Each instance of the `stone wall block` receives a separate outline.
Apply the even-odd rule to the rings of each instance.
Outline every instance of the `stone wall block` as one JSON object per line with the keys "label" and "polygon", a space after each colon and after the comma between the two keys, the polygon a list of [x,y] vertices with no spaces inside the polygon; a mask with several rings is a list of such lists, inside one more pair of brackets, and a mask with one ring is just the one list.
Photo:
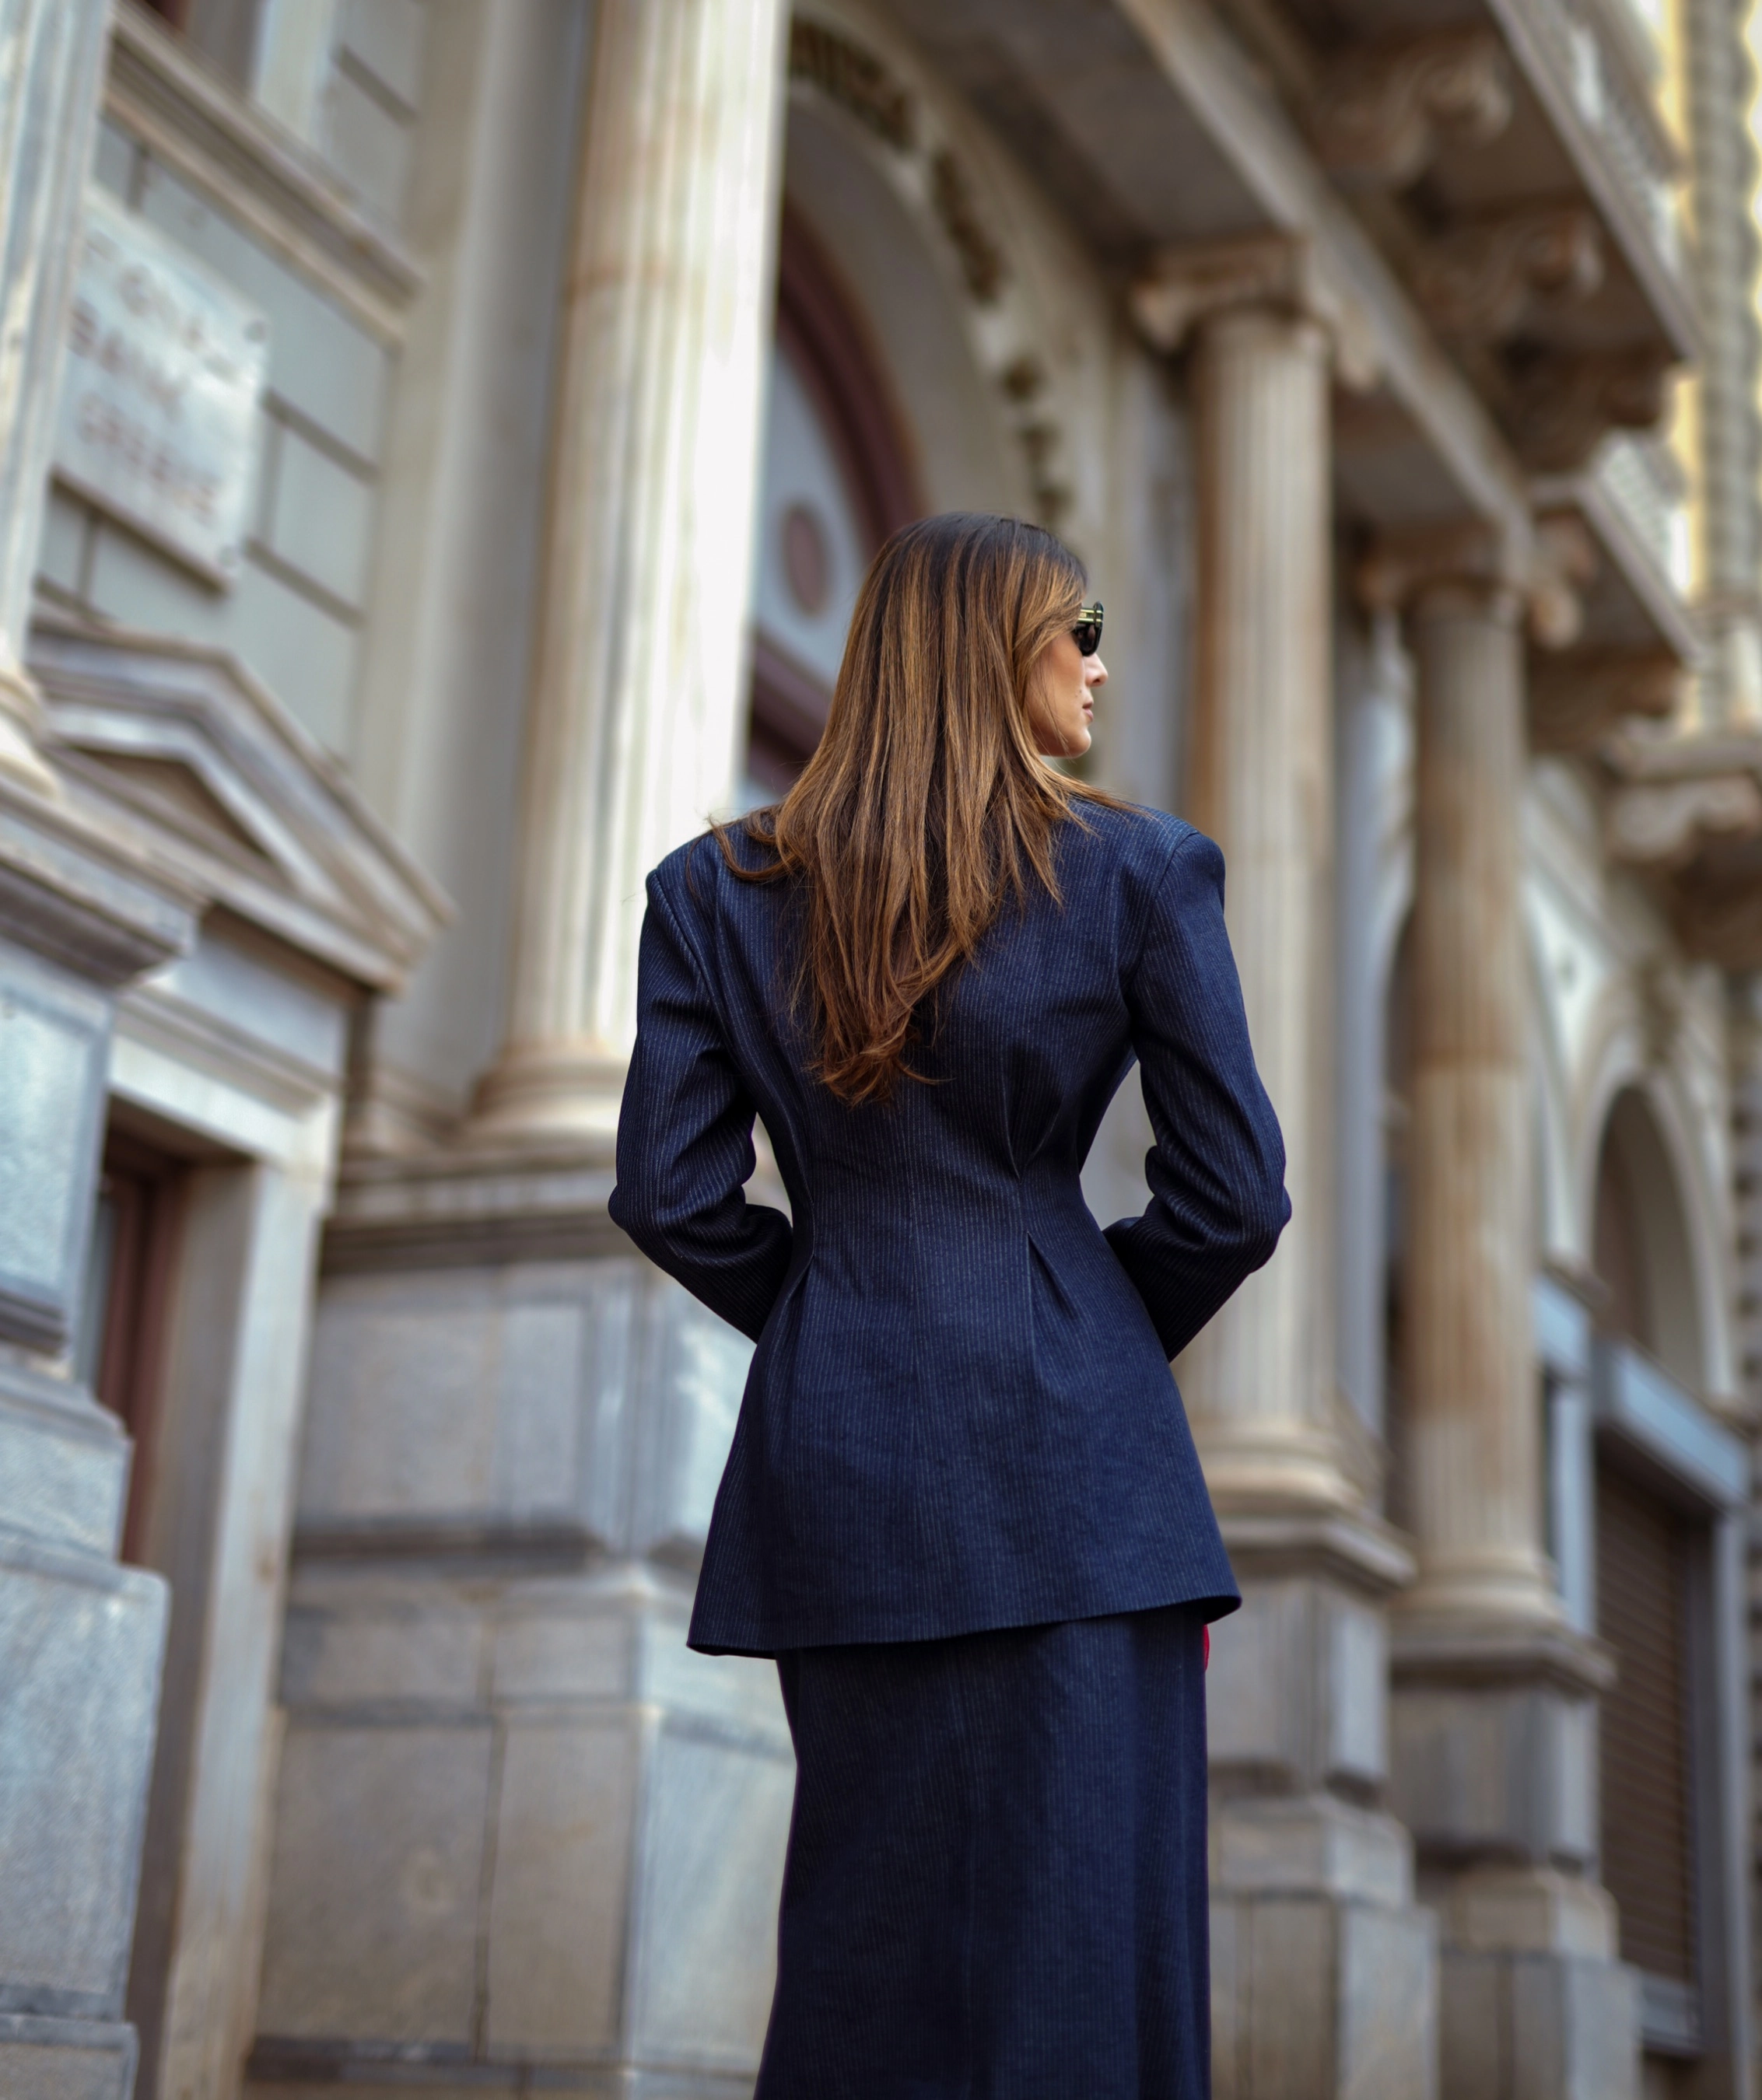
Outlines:
{"label": "stone wall block", "polygon": [[137,2053],[135,2031],[126,2024],[0,2014],[0,2092],[9,2100],[129,2100],[134,2087]]}
{"label": "stone wall block", "polygon": [[475,1698],[484,1672],[487,1641],[482,1617],[461,1608],[432,1608],[403,1601],[351,1611],[321,1608],[298,1602],[289,1607],[283,1639],[281,1698],[290,1707],[346,1707],[362,1701],[469,1706]]}
{"label": "stone wall block", "polygon": [[1354,1904],[1343,1912],[1340,1927],[1339,2081],[1335,2100],[1438,2100],[1438,1970],[1436,1929],[1429,1913],[1421,1911],[1398,1913]]}
{"label": "stone wall block", "polygon": [[755,2063],[762,2046],[774,1983],[776,1921],[794,1783],[793,1760],[787,1752],[670,1723],[656,1745],[642,1842],[641,1880],[635,1934],[633,2005],[635,2050],[640,2059],[737,2071]]}
{"label": "stone wall block", "polygon": [[272,2037],[358,2037],[376,2042],[466,2045],[472,2040],[479,1895],[489,1808],[493,1744],[488,1724],[328,1726],[297,1719],[289,1730],[281,1761],[258,2031]]}
{"label": "stone wall block", "polygon": [[70,1338],[82,1275],[97,1169],[111,1019],[110,1002],[89,987],[0,942],[0,1098],[6,1108],[0,1134],[0,1337],[38,1352],[57,1353]]}
{"label": "stone wall block", "polygon": [[638,1266],[634,1261],[529,1264],[424,1275],[360,1276],[333,1280],[321,1296],[315,1333],[311,1404],[301,1489],[301,1522],[316,1529],[371,1524],[542,1527],[582,1530],[611,1546],[627,1528],[631,1323],[636,1308]]}
{"label": "stone wall block", "polygon": [[42,1542],[109,1556],[116,1551],[122,1518],[132,1449],[117,1419],[67,1383],[12,1366],[0,1366],[0,1509],[8,1528]]}
{"label": "stone wall block", "polygon": [[1383,1613],[1337,1584],[1314,1576],[1247,1582],[1243,1606],[1214,1637],[1208,1697],[1210,1760],[1213,1770],[1252,1771],[1260,1779],[1301,1793],[1336,1781],[1375,1789],[1388,1771],[1387,1635]]}
{"label": "stone wall block", "polygon": [[1638,1980],[1633,1972],[1609,1961],[1448,1950],[1442,1962],[1441,2100],[1639,2100]]}
{"label": "stone wall block", "polygon": [[1390,1805],[1423,1849],[1461,1855],[1482,1851],[1585,1865],[1594,1854],[1595,1802],[1588,1790],[1584,1745],[1590,1719],[1587,1702],[1548,1688],[1520,1687],[1405,1687],[1393,1702],[1394,1772]]}
{"label": "stone wall block", "polygon": [[11,2010],[104,2019],[120,2015],[126,1976],[168,1604],[166,1586],[155,1575],[0,1535],[0,1988]]}
{"label": "stone wall block", "polygon": [[497,1812],[494,1875],[489,1910],[488,2038],[492,2051],[529,2057],[578,2056],[614,2049],[618,2039],[622,1947],[640,1754],[640,1725],[626,1712],[565,1721],[524,1721],[507,1729]]}
{"label": "stone wall block", "polygon": [[632,1630],[624,1614],[605,1609],[585,1609],[565,1593],[511,1609],[499,1618],[494,1634],[492,1696],[497,1703],[615,1699],[626,1695],[630,1685]]}

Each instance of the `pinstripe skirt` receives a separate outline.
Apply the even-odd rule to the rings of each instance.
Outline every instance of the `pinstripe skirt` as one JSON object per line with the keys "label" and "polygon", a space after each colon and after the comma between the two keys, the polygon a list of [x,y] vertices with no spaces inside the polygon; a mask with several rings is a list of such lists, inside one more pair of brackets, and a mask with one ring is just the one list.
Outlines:
{"label": "pinstripe skirt", "polygon": [[779,1922],[778,1980],[755,2100],[1203,2100],[1210,2093],[1205,1732],[1201,1618],[1175,1608],[919,1643],[796,1649],[777,1659],[798,1768]]}

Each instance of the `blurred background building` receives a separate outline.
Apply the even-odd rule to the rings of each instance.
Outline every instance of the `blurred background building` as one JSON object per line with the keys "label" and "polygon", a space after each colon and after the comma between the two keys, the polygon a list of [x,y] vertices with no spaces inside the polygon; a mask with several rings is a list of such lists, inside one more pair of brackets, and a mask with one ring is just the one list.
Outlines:
{"label": "blurred background building", "polygon": [[[770,1667],[688,1655],[684,1621],[749,1348],[633,1255],[605,1214],[644,871],[706,815],[774,794],[815,746],[859,573],[892,527],[946,507],[1022,512],[1067,536],[1107,606],[1108,686],[1089,777],[1217,835],[1256,1047],[1288,1137],[1296,1220],[1278,1254],[1177,1367],[1247,1599],[1212,1650],[1216,2067],[1222,2100],[1742,2100],[1755,2093],[1753,1436],[1762,1396],[1762,537],[1751,21],[1716,0],[0,0],[0,2092],[42,2100],[553,2093],[701,2100],[749,2092],[762,2034],[792,1765]],[[1088,1176],[1103,1220],[1142,1203],[1142,1111],[1128,1083]]]}

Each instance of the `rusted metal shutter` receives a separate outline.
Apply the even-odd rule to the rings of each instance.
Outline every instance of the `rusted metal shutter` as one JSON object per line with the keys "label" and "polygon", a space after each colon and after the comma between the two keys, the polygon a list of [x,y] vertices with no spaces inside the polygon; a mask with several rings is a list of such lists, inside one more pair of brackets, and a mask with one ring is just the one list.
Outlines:
{"label": "rusted metal shutter", "polygon": [[1601,1462],[1596,1474],[1597,1630],[1618,1659],[1619,1681],[1604,1698],[1601,1727],[1602,1879],[1619,1906],[1621,1957],[1653,1975],[1690,1983],[1696,1973],[1686,1651],[1689,1529],[1669,1506]]}

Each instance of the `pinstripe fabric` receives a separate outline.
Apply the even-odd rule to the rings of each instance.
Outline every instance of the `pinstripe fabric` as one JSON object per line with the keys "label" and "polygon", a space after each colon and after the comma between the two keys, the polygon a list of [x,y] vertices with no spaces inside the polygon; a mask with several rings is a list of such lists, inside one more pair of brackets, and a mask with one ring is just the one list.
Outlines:
{"label": "pinstripe fabric", "polygon": [[934,1642],[800,1650],[779,1660],[799,1771],[780,1913],[777,1988],[755,2100],[1200,2100],[1210,2090],[1204,1699],[1198,1612],[1176,1608]]}
{"label": "pinstripe fabric", "polygon": [[[1001,919],[956,983],[915,1065],[933,1083],[902,1085],[891,1103],[850,1108],[807,1075],[811,1047],[788,1008],[797,905],[786,885],[740,883],[708,839],[676,850],[650,877],[638,977],[638,1032],[621,1111],[613,1217],[654,1260],[758,1343],[707,1546],[690,1638],[699,1649],[762,1654],[822,1643],[909,1642],[1187,1603],[1216,1617],[1239,1600],[1168,1361],[1272,1250],[1288,1212],[1279,1130],[1255,1070],[1222,915],[1222,858],[1211,841],[1171,817],[1097,808],[1062,826],[1057,841],[1062,902],[1039,895]],[[1078,1175],[1104,1110],[1137,1055],[1155,1134],[1146,1211],[1102,1233],[1083,1202]],[[770,1133],[793,1215],[745,1202],[755,1110]]]}

